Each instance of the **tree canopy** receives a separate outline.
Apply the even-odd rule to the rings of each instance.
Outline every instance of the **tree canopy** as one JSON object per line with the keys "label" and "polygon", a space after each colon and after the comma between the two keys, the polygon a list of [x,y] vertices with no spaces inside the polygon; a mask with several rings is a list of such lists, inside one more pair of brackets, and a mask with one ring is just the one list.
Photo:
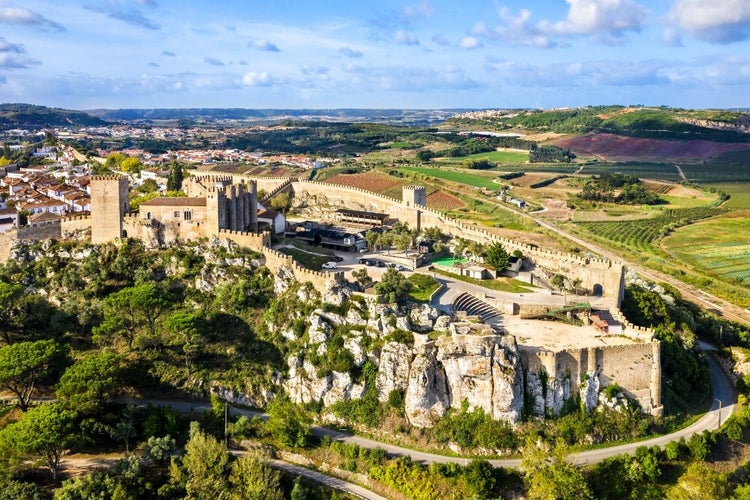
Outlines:
{"label": "tree canopy", "polygon": [[27,410],[37,382],[44,378],[61,349],[53,339],[33,342],[21,342],[0,348],[0,388],[12,392],[17,398],[22,412]]}

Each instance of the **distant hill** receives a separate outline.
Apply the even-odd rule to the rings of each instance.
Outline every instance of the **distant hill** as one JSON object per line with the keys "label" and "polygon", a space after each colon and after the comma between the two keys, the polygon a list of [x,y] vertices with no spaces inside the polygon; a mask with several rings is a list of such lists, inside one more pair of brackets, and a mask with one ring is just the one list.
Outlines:
{"label": "distant hill", "polygon": [[460,113],[446,123],[464,127],[481,127],[500,131],[513,130],[525,133],[553,132],[565,134],[580,134],[590,132],[601,132],[641,138],[679,140],[699,140],[716,142],[743,143],[750,142],[750,114],[746,112],[719,110],[689,110],[661,107],[656,108],[613,106],[594,106],[589,107],[548,110],[491,110]]}
{"label": "distant hill", "polygon": [[273,123],[287,120],[384,123],[408,125],[421,125],[439,123],[465,110],[414,110],[392,109],[256,109],[234,108],[180,108],[178,109],[120,109],[116,110],[104,109],[86,110],[91,114],[105,120],[116,121],[149,123],[181,121],[186,124],[193,123],[209,123],[225,121],[237,121],[257,123]]}
{"label": "distant hill", "polygon": [[11,104],[0,104],[0,129],[11,129],[15,128],[36,129],[73,126],[75,127],[108,125],[105,121],[99,118],[80,111],[68,110],[28,104],[15,103]]}

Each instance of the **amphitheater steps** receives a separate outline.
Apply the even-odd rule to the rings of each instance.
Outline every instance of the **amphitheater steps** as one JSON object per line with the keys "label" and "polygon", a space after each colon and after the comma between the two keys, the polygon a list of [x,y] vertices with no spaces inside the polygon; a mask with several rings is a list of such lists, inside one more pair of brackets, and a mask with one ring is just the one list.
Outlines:
{"label": "amphitheater steps", "polygon": [[454,312],[461,311],[473,316],[478,316],[484,323],[489,323],[501,316],[501,312],[496,309],[485,302],[467,293],[460,293],[453,302],[452,309]]}

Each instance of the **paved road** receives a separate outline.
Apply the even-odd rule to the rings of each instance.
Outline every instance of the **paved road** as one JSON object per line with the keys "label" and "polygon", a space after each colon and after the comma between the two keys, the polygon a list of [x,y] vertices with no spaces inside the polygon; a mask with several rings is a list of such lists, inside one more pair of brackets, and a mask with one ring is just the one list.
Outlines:
{"label": "paved road", "polygon": [[[689,439],[692,435],[708,430],[715,430],[728,419],[735,407],[736,394],[733,386],[710,352],[716,348],[701,341],[700,348],[707,352],[714,402],[709,412],[689,426],[672,433],[637,442],[576,453],[571,455],[571,462],[578,464],[595,464],[607,458],[623,454],[633,454],[639,446],[663,446],[672,441],[677,441],[682,438]],[[326,436],[338,441],[370,449],[380,448],[392,456],[408,456],[413,460],[427,464],[436,463],[456,463],[465,465],[471,462],[470,458],[447,456],[414,450],[314,425],[311,432],[318,437]],[[169,406],[179,411],[201,411],[207,409],[208,405],[200,403],[163,401],[151,401],[151,404]],[[521,464],[521,459],[497,459],[488,461],[495,467],[518,468]],[[259,411],[231,408],[231,414],[267,419],[267,415]]]}
{"label": "paved road", "polygon": [[276,459],[271,459],[269,462],[271,466],[289,473],[301,476],[316,482],[367,500],[387,500],[387,499],[363,487],[323,473],[294,464]]}

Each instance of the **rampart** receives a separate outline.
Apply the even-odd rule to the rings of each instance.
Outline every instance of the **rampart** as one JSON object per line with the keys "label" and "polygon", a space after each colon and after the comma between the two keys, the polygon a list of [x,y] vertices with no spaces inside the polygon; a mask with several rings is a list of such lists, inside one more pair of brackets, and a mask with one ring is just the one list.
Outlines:
{"label": "rampart", "polygon": [[265,257],[266,265],[271,271],[275,273],[282,268],[286,268],[294,274],[296,280],[302,282],[310,282],[316,290],[322,293],[328,286],[331,282],[340,283],[344,281],[344,272],[340,271],[332,272],[325,272],[310,270],[303,267],[297,264],[292,257],[268,247],[260,249]]}
{"label": "rampart", "polygon": [[613,309],[619,307],[624,291],[623,268],[622,264],[599,258],[569,254],[542,249],[510,239],[500,237],[478,227],[444,216],[441,212],[422,206],[407,207],[401,201],[356,187],[298,180],[291,183],[295,193],[305,192],[309,195],[326,197],[329,202],[348,207],[357,206],[365,210],[389,213],[390,217],[407,223],[413,228],[437,227],[447,234],[470,239],[483,243],[499,242],[509,251],[519,250],[536,265],[544,267],[572,279],[581,278],[581,286],[598,295],[611,298]]}
{"label": "rampart", "polygon": [[231,179],[232,183],[248,183],[251,181],[255,181],[259,190],[263,190],[268,193],[272,191],[281,185],[286,184],[297,179],[294,177],[274,177],[254,176],[243,174],[238,174],[222,172],[191,171],[191,175],[197,177],[202,177],[219,176]]}
{"label": "rampart", "polygon": [[661,399],[661,378],[660,345],[658,341],[623,345],[601,346],[554,351],[519,345],[524,370],[533,373],[545,372],[550,380],[569,378],[572,395],[578,394],[580,384],[586,377],[598,376],[601,388],[617,383],[624,393],[638,402],[645,412],[660,416],[663,410]]}

